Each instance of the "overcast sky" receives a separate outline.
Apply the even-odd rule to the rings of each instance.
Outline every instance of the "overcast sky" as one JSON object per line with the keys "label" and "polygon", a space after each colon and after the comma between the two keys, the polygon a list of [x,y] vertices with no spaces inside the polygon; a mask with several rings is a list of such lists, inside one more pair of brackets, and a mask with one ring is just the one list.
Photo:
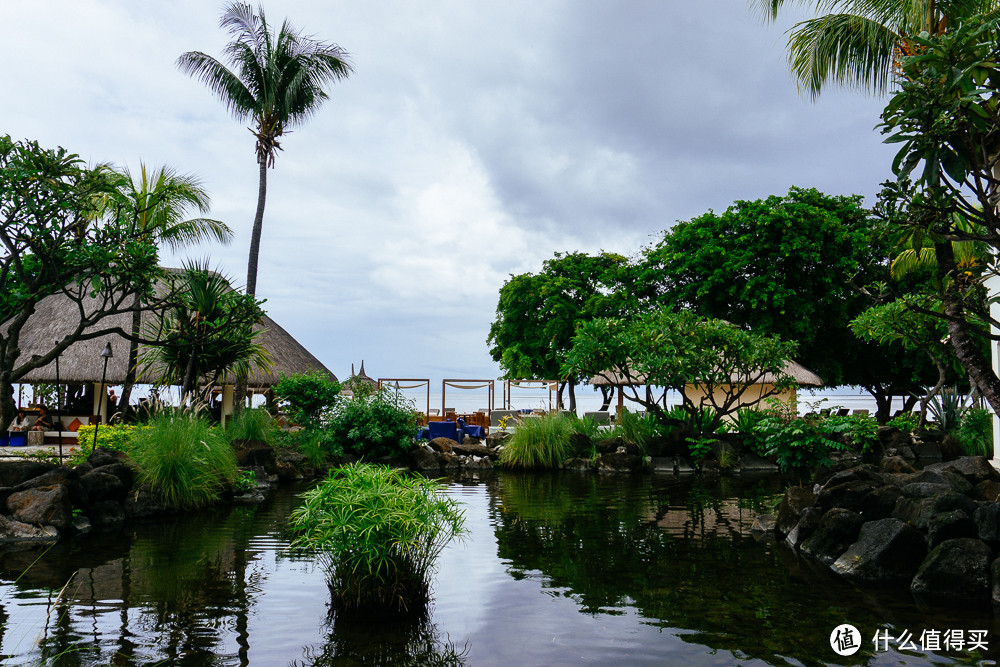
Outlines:
{"label": "overcast sky", "polygon": [[[816,103],[799,94],[786,66],[785,32],[800,14],[766,25],[744,0],[388,1],[288,0],[263,4],[271,23],[286,17],[303,32],[340,45],[352,55],[354,75],[330,88],[330,98],[315,117],[286,137],[269,181],[257,290],[269,314],[342,379],[363,359],[372,377],[431,377],[498,377],[501,369],[490,360],[486,340],[502,283],[509,275],[536,270],[557,251],[635,253],[673,223],[747,199],[785,193],[793,185],[872,198],[888,175],[893,152],[874,128],[885,101],[833,88]],[[258,186],[253,137],[202,84],[176,70],[178,55],[196,49],[218,57],[229,36],[217,27],[223,3],[188,0],[154,3],[119,0],[1,0],[0,132],[66,148],[88,160],[131,167],[166,165],[200,176],[213,199],[211,217],[226,221],[237,233],[231,246],[201,246],[184,254],[203,257],[242,286]]]}

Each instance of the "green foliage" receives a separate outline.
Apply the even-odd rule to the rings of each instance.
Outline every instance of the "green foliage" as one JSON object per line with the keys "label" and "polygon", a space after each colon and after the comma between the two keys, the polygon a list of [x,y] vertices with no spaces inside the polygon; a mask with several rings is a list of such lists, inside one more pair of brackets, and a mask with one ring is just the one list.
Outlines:
{"label": "green foliage", "polygon": [[464,533],[464,517],[456,502],[444,496],[442,485],[428,479],[369,464],[352,464],[331,472],[327,478],[312,490],[302,494],[303,505],[292,513],[289,526],[296,536],[291,546],[317,552],[322,555],[335,607],[352,611],[368,610],[419,611],[428,600],[428,574],[440,552],[450,540]]}
{"label": "green foliage", "polygon": [[606,437],[621,437],[625,442],[637,445],[644,453],[650,440],[659,435],[661,429],[655,417],[647,413],[643,414],[626,410],[620,410],[616,416],[616,422],[609,431]]}
{"label": "green foliage", "polygon": [[593,417],[581,417],[574,413],[570,413],[565,416],[570,425],[571,432],[587,436],[592,439],[599,437],[602,433],[601,425],[597,419]]}
{"label": "green foliage", "polygon": [[779,467],[784,471],[804,471],[819,465],[828,465],[832,462],[830,456],[831,452],[846,449],[845,445],[832,438],[836,430],[826,428],[827,420],[816,418],[805,419],[797,417],[788,421],[775,417],[768,417],[758,424],[755,432],[759,437],[764,451],[757,452],[767,456],[775,456]]}
{"label": "green foliage", "polygon": [[[724,416],[743,406],[754,405],[795,385],[794,381],[785,371],[785,364],[795,351],[795,345],[777,338],[743,330],[721,320],[701,319],[690,312],[673,313],[667,310],[660,310],[627,319],[597,319],[580,325],[573,339],[573,347],[568,356],[565,371],[586,374],[612,373],[631,382],[671,388],[681,393],[687,423],[693,427],[707,408],[713,410],[711,421],[699,425],[702,432],[713,432]],[[632,387],[625,387],[634,393],[630,399],[643,406],[666,428],[675,425],[658,403]],[[697,403],[684,389],[689,385],[697,385],[704,393]],[[772,385],[758,384],[766,375],[775,379]],[[757,387],[769,387],[758,393]]]}
{"label": "green foliage", "polygon": [[239,470],[233,483],[235,491],[239,493],[245,493],[255,488],[257,483],[255,471],[251,470]]}
{"label": "green foliage", "polygon": [[169,412],[163,411],[152,417],[147,428],[134,430],[131,456],[139,469],[138,478],[170,504],[185,509],[198,509],[216,501],[223,490],[234,481],[236,473],[235,456],[227,440],[210,427],[207,418],[183,411]]}
{"label": "green foliage", "polygon": [[927,406],[928,410],[934,418],[937,428],[946,433],[956,429],[961,421],[963,413],[967,410],[963,397],[959,394],[957,385],[932,397]]}
{"label": "green foliage", "polygon": [[993,413],[988,410],[980,408],[969,408],[962,416],[959,424],[954,433],[966,455],[973,456],[984,456],[992,458],[993,454]]}
{"label": "green foliage", "polygon": [[551,412],[537,417],[526,417],[521,419],[516,430],[505,440],[498,461],[501,466],[509,468],[534,469],[557,469],[572,455],[570,436],[574,431],[574,423],[557,412]]}
{"label": "green foliage", "polygon": [[273,389],[275,397],[280,401],[288,405],[289,415],[294,422],[304,425],[319,424],[325,411],[331,408],[339,399],[341,385],[326,373],[318,371],[309,371],[288,376],[282,375]]}
{"label": "green foliage", "polygon": [[920,415],[912,412],[904,412],[894,417],[887,422],[887,426],[896,428],[905,433],[911,433],[917,430],[920,422]]}
{"label": "green foliage", "polygon": [[831,416],[821,420],[822,428],[828,433],[841,435],[847,443],[860,452],[869,452],[878,442],[877,432],[879,423],[872,417],[867,415],[847,415],[845,416]]}
{"label": "green foliage", "polygon": [[224,436],[228,443],[237,440],[254,440],[273,444],[277,427],[273,418],[267,410],[263,408],[245,409],[229,417],[224,430]]}
{"label": "green foliage", "polygon": [[387,388],[370,396],[356,396],[352,399],[338,402],[330,411],[325,433],[346,452],[370,460],[386,456],[403,454],[411,448],[414,440],[417,414],[411,401]]}
{"label": "green foliage", "polygon": [[101,425],[99,429],[94,425],[80,425],[77,434],[77,443],[81,453],[85,453],[84,459],[93,452],[95,440],[95,428],[97,431],[97,446],[128,453],[131,449],[133,438],[137,430],[143,428],[127,424]]}
{"label": "green foliage", "polygon": [[705,456],[711,452],[711,446],[716,440],[710,437],[689,437],[685,439],[688,444],[688,453],[693,463],[696,467],[700,467],[700,465]]}

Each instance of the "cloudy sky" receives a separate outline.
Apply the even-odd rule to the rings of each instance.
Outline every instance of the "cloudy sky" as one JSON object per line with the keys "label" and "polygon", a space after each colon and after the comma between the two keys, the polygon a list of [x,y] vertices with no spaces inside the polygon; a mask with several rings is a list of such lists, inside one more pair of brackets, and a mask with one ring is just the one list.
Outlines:
{"label": "cloudy sky", "polygon": [[[872,198],[888,175],[892,152],[874,128],[885,101],[833,89],[815,103],[797,92],[785,59],[785,32],[803,13],[765,24],[745,0],[552,0],[264,1],[264,11],[274,24],[286,17],[304,32],[340,45],[350,53],[355,73],[329,90],[330,98],[315,117],[286,137],[269,182],[257,291],[269,313],[342,379],[362,358],[373,377],[498,377],[485,341],[502,284],[508,275],[536,270],[557,250],[632,254],[674,223],[746,199],[784,193],[793,185]],[[214,200],[211,214],[237,231],[231,246],[201,246],[184,254],[204,258],[243,285],[257,188],[253,137],[202,84],[178,72],[174,61],[189,49],[219,56],[228,36],[217,27],[223,3],[188,0],[154,3],[120,0],[0,0],[4,39],[0,41],[0,132],[70,149],[90,161],[129,166],[166,164],[199,175]]]}

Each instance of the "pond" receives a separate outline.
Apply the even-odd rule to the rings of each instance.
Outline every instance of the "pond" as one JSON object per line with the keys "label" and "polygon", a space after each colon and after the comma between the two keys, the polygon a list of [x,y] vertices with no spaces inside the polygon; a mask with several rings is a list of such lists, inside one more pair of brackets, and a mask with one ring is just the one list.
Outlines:
{"label": "pond", "polygon": [[[919,609],[908,594],[854,588],[803,562],[778,545],[759,543],[749,533],[755,511],[783,488],[781,480],[679,480],[675,477],[497,473],[480,479],[449,481],[449,493],[465,507],[469,536],[445,549],[432,585],[434,598],[426,618],[400,623],[346,621],[330,616],[324,572],[311,560],[288,555],[282,528],[296,501],[293,488],[280,490],[264,505],[134,525],[121,533],[80,538],[51,548],[4,551],[0,571],[0,652],[4,665],[352,665],[356,664],[577,665],[648,665],[989,664],[1000,651],[1000,629],[988,611]],[[842,658],[831,649],[830,634],[843,622],[856,626],[863,635],[860,652]],[[978,637],[973,631],[985,630],[986,651],[958,645],[958,639]],[[877,631],[883,639],[877,650],[872,640]]]}

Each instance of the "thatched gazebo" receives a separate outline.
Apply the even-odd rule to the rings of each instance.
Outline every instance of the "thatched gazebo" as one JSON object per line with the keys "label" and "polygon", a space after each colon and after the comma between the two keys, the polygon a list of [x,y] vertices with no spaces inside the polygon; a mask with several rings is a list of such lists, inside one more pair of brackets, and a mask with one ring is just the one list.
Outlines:
{"label": "thatched gazebo", "polygon": [[363,391],[375,391],[379,388],[376,380],[370,377],[365,373],[364,364],[364,359],[361,363],[360,371],[356,374],[353,362],[351,368],[351,374],[347,379],[342,382],[343,391],[346,396],[353,396],[356,391],[364,385]]}
{"label": "thatched gazebo", "polygon": [[[98,410],[99,397],[104,395],[108,386],[122,385],[127,379],[129,341],[122,335],[116,333],[74,342],[59,357],[59,383],[93,385],[93,414],[106,413],[106,409]],[[335,381],[336,376],[284,329],[265,315],[254,329],[261,331],[259,340],[274,362],[273,367],[249,379],[247,388],[263,393],[278,382],[280,376],[313,370],[327,373]],[[75,330],[78,323],[77,304],[63,294],[55,294],[41,300],[21,332],[19,343],[20,359],[46,354],[52,349],[53,343]],[[132,317],[129,312],[106,317],[84,332],[90,332],[113,328],[130,331]],[[18,383],[32,384],[56,382],[56,363],[52,362],[26,374]],[[222,378],[223,415],[231,414],[233,377]],[[157,384],[159,379],[145,369],[140,362],[136,380],[137,384]],[[141,330],[146,331],[157,322],[158,313],[143,311]],[[104,361],[100,351],[109,343],[114,356],[108,360],[105,384],[101,386]],[[166,285],[156,287],[160,294],[165,293]],[[139,353],[141,359],[146,346],[140,344]],[[95,309],[99,305],[95,302],[84,305]]]}

